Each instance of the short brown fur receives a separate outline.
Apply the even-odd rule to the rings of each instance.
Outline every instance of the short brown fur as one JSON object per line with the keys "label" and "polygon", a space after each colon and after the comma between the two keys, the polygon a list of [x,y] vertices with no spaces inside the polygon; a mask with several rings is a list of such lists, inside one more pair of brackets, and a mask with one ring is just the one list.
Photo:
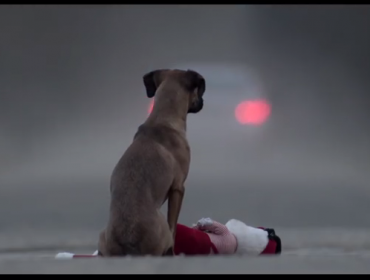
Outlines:
{"label": "short brown fur", "polygon": [[[111,193],[110,214],[108,224],[105,230],[100,233],[99,240],[99,255],[104,256],[147,255],[172,255],[177,223],[185,190],[184,183],[188,174],[190,162],[190,148],[186,136],[186,125],[187,113],[198,113],[203,108],[203,95],[205,91],[205,79],[195,71],[169,70],[154,70],[143,77],[143,81],[149,98],[155,96],[155,103],[152,112],[144,123],[139,127],[132,144],[128,148],[115,167],[111,177],[110,189]],[[161,214],[160,209],[167,199],[168,201],[167,219]]]}

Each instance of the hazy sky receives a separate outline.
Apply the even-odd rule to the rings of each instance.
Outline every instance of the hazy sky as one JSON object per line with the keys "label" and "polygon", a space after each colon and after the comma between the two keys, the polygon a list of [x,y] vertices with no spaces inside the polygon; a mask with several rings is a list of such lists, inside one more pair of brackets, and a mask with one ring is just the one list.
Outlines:
{"label": "hazy sky", "polygon": [[[230,176],[240,176],[248,170],[252,173],[266,172],[287,174],[292,170],[301,174],[336,173],[350,166],[350,173],[365,177],[369,162],[368,143],[370,139],[367,122],[369,114],[369,62],[370,36],[367,30],[370,20],[369,7],[319,6],[315,7],[261,6],[111,6],[1,6],[0,11],[0,147],[2,180],[7,183],[19,180],[41,180],[55,176],[70,177],[108,176],[114,165],[131,140],[136,128],[145,118],[148,104],[142,83],[142,75],[154,69],[187,64],[208,65],[214,63],[221,65],[242,64],[254,71],[261,81],[264,93],[272,105],[271,118],[265,126],[253,129],[236,125],[233,119],[233,107],[226,109],[236,99],[233,92],[226,89],[205,92],[205,111],[189,119],[189,140],[195,153],[193,163],[194,174],[213,173],[221,169]],[[224,165],[233,166],[226,172]]]}

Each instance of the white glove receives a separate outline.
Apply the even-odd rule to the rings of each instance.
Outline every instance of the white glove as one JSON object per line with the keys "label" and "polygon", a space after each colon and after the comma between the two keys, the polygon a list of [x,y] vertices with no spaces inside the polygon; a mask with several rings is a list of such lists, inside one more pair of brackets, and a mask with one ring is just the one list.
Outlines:
{"label": "white glove", "polygon": [[54,257],[57,259],[72,259],[74,255],[73,253],[65,252],[61,252],[63,253],[59,253]]}
{"label": "white glove", "polygon": [[213,220],[210,218],[201,218],[197,223],[197,227],[201,228],[207,226],[209,226],[213,224]]}

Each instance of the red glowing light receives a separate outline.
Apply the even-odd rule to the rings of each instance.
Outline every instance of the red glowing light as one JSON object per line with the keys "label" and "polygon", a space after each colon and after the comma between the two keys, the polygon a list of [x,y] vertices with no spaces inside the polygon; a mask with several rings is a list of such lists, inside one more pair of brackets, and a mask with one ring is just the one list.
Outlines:
{"label": "red glowing light", "polygon": [[148,109],[148,113],[149,115],[152,111],[154,106],[154,100],[152,100],[149,105]]}
{"label": "red glowing light", "polygon": [[271,112],[271,107],[267,101],[263,100],[251,100],[247,101],[244,101],[238,104],[235,110],[235,115],[236,119],[240,124],[245,125],[262,125],[268,118]]}

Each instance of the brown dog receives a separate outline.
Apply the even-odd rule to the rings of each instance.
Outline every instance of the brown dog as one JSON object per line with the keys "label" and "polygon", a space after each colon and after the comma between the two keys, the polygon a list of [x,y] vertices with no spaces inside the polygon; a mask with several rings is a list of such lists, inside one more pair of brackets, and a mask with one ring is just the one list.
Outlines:
{"label": "brown dog", "polygon": [[[99,254],[103,256],[148,255],[156,255],[173,254],[173,247],[176,227],[185,190],[184,183],[188,174],[190,162],[190,150],[186,135],[186,127],[187,113],[198,113],[203,107],[203,95],[205,91],[205,79],[199,74],[193,71],[171,70],[156,70],[145,75],[143,79],[147,95],[150,99],[155,96],[155,104],[152,112],[144,123],[138,129],[133,141],[121,158],[115,168],[111,177],[111,198],[109,222],[105,230],[100,234],[99,243]],[[161,207],[168,198],[167,221],[160,211]]]}

